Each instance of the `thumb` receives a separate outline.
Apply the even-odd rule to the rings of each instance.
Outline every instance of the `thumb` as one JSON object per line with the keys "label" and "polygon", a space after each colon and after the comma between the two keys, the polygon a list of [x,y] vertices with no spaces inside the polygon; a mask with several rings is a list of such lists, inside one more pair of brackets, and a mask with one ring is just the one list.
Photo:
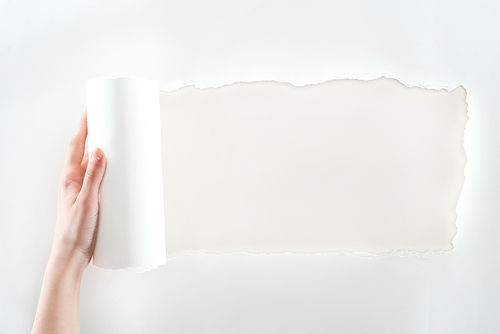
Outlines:
{"label": "thumb", "polygon": [[104,175],[106,164],[104,153],[101,149],[96,147],[92,152],[92,154],[87,165],[86,171],[82,187],[79,196],[83,199],[95,198],[96,200],[98,197],[98,193],[100,185]]}

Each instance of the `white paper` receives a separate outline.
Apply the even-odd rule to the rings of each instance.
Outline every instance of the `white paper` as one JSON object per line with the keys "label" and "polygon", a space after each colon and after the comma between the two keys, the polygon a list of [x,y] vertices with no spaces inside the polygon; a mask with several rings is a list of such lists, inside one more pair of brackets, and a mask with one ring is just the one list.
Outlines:
{"label": "white paper", "polygon": [[[158,82],[131,78],[95,78],[87,82],[87,95],[90,150],[99,145],[106,153],[108,166],[101,190],[101,210],[94,265],[105,268],[133,268],[140,271],[156,267],[169,257],[187,253],[225,253],[237,251],[256,253],[297,253],[364,252],[382,254],[397,251],[423,252],[452,250],[456,227],[456,205],[464,180],[465,154],[463,148],[463,136],[466,120],[465,90],[461,86],[452,91],[410,88],[393,79],[382,78],[370,81],[338,80],[302,87],[273,82],[239,83],[212,89],[185,88],[161,95],[162,123],[160,117]],[[164,218],[163,203],[166,209],[166,235]],[[162,145],[164,169],[162,177]]]}
{"label": "white paper", "polygon": [[238,83],[217,88],[203,89],[188,87],[173,92],[160,94],[164,139],[165,190],[167,254],[173,256],[185,253],[223,253],[241,251],[256,253],[283,253],[368,252],[374,254],[408,251],[418,252],[447,251],[453,248],[452,240],[456,233],[456,206],[464,180],[465,154],[463,148],[463,138],[467,115],[464,87],[459,87],[452,91],[410,88],[393,79],[382,78],[370,81],[334,80],[321,84],[298,87],[283,83],[271,82]]}
{"label": "white paper", "polygon": [[163,200],[161,136],[158,82],[137,78],[94,78],[87,81],[88,144],[90,153],[95,146],[103,149],[107,160],[107,169],[101,185],[99,221],[97,239],[93,260],[95,266],[108,269],[128,269],[136,271],[149,270],[165,263],[166,259]]}

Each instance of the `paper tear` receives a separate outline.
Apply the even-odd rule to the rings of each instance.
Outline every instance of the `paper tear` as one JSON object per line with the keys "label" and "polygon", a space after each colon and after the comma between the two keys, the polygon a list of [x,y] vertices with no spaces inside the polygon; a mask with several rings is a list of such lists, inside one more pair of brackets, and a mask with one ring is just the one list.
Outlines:
{"label": "paper tear", "polygon": [[93,261],[93,267],[108,271],[119,271],[123,270],[124,271],[128,271],[138,273],[143,273],[151,271],[158,268],[160,265],[164,265],[168,259],[166,259],[163,263],[151,266],[128,266],[120,268],[107,268],[100,266],[96,265]]}
{"label": "paper tear", "polygon": [[[359,73],[355,74],[351,73],[333,75],[329,78],[325,80],[302,82],[294,82],[274,80],[261,80],[256,82],[271,82],[287,84],[297,87],[303,87],[313,85],[323,84],[330,81],[343,80],[348,80],[371,81],[383,78],[396,80],[403,85],[409,88],[415,88],[413,87],[435,90],[444,90],[451,91],[462,85],[446,85],[435,82],[408,82],[397,78],[396,76],[384,71],[380,71],[378,72],[373,72]],[[180,79],[162,88],[159,92],[170,93],[191,86],[200,89],[220,88],[226,86],[239,83],[253,83],[257,81],[247,81],[243,80],[233,81],[217,84],[210,84],[206,85],[197,83],[189,84],[185,84]]]}
{"label": "paper tear", "polygon": [[[242,251],[257,254],[332,254],[347,253],[359,256],[442,256],[453,248],[452,240],[456,232],[456,206],[464,181],[465,153],[463,147],[463,137],[467,116],[466,90],[461,86],[452,87],[435,84],[404,84],[385,75],[374,80],[344,79],[303,86],[269,81],[231,84],[216,88],[195,88],[191,86],[161,94],[165,191],[167,254],[169,258],[182,254],[225,254]],[[405,207],[374,215],[369,195],[353,211],[346,210],[356,195],[379,193]],[[358,183],[354,192],[338,176],[338,172],[346,173],[355,181],[354,174],[378,185],[374,188]],[[342,202],[335,215],[323,199],[328,198]],[[375,163],[368,179],[363,165]],[[396,161],[402,166],[384,175],[384,168],[393,168]],[[377,132],[378,138],[367,138],[367,130]],[[322,163],[333,168],[329,171],[317,170]],[[394,218],[394,211],[413,222]],[[357,163],[349,165],[349,154],[354,155]],[[396,189],[395,193],[379,191],[385,187]],[[340,161],[347,165],[339,170],[334,167]],[[347,147],[334,144],[347,139]],[[397,197],[409,193],[413,198],[403,199]],[[297,179],[301,180],[300,191],[296,192]],[[348,131],[343,131],[340,123],[349,126]],[[349,192],[349,202],[341,192]],[[383,156],[386,161],[377,160],[376,155]],[[431,246],[426,238],[435,239]],[[388,202],[374,197],[381,204]],[[373,238],[379,241],[375,248]]]}

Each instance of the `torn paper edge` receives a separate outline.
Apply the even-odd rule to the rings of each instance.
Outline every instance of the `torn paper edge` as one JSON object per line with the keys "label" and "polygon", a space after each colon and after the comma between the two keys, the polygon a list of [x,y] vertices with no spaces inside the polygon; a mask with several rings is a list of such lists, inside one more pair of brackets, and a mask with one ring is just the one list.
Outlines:
{"label": "torn paper edge", "polygon": [[[97,268],[101,270],[110,271],[108,272],[117,271],[125,271],[138,273],[142,273],[151,271],[158,268],[158,267],[166,264],[166,262],[158,264],[154,266],[148,267],[138,267],[130,266],[122,268],[105,268],[95,265],[92,256],[92,263],[94,268]],[[170,260],[169,259],[168,257],[166,261]]]}
{"label": "torn paper edge", "polygon": [[185,84],[182,80],[178,80],[170,84],[164,89],[160,89],[160,92],[168,93],[180,90],[180,89],[188,87],[194,87],[198,89],[204,89],[219,88],[238,83],[270,82],[289,84],[296,87],[300,87],[323,84],[330,81],[341,80],[347,80],[370,81],[375,80],[380,78],[393,79],[405,86],[409,88],[417,87],[418,88],[434,90],[446,90],[449,92],[463,85],[445,85],[434,82],[429,83],[411,82],[407,82],[399,79],[395,76],[386,72],[374,72],[372,73],[351,74],[339,75],[334,75],[325,80],[313,81],[307,83],[301,84],[289,81],[282,81],[270,79],[256,80],[248,80],[232,81],[219,84],[206,85],[195,83],[189,84]]}
{"label": "torn paper edge", "polygon": [[221,253],[205,252],[188,252],[172,256],[167,258],[167,262],[186,256],[207,257],[227,256],[234,255],[241,255],[259,257],[288,256],[297,256],[306,257],[311,256],[315,257],[320,256],[351,256],[368,259],[380,259],[389,257],[410,258],[440,258],[449,255],[452,251],[428,251],[423,253],[414,251],[396,251],[396,250],[389,253],[378,254],[374,254],[367,252],[351,252],[341,251],[337,252],[305,253],[284,252],[264,253],[253,253],[245,251],[234,251]]}
{"label": "torn paper edge", "polygon": [[296,253],[290,252],[268,253],[253,253],[245,251],[234,251],[221,253],[205,252],[189,252],[175,255],[167,258],[165,263],[152,267],[129,267],[112,269],[114,268],[103,268],[93,264],[93,267],[110,272],[121,271],[140,273],[149,272],[173,260],[188,256],[203,257],[215,257],[222,256],[241,255],[257,257],[290,256],[298,256],[302,257],[315,256],[340,256],[345,255],[368,259],[380,259],[389,257],[408,258],[439,258],[449,255],[452,251],[429,251],[425,252],[407,251],[399,251],[395,250],[389,253],[379,254],[374,254],[367,252],[348,252],[344,251],[336,252],[312,253]]}

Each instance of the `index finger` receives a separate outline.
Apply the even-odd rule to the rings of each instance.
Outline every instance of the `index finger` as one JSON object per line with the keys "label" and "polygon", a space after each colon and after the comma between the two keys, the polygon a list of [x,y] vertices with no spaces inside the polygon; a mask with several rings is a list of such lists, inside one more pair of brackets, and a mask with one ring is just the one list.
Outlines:
{"label": "index finger", "polygon": [[85,110],[81,115],[74,134],[73,135],[70,140],[68,152],[66,160],[66,166],[72,168],[80,168],[84,153],[85,149],[85,142],[87,135],[87,111]]}

